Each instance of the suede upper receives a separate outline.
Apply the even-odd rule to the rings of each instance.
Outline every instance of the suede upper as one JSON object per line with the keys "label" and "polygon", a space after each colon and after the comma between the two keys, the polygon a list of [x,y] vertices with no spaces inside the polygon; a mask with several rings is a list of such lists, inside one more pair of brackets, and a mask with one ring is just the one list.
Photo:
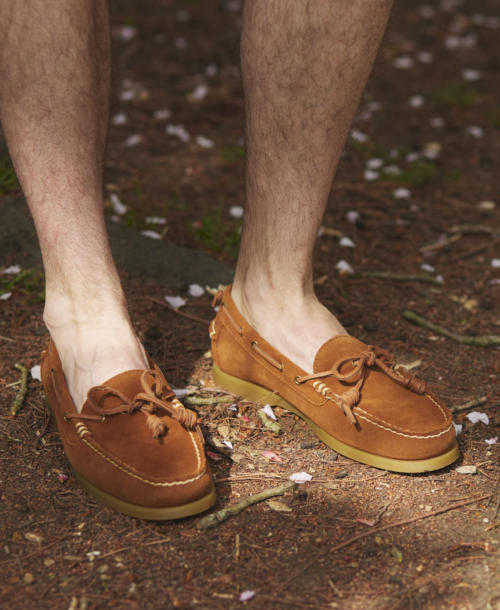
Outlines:
{"label": "suede upper", "polygon": [[[220,298],[219,311],[210,328],[214,364],[226,374],[266,388],[295,407],[324,431],[347,445],[377,455],[400,460],[421,460],[440,455],[452,449],[457,443],[450,410],[431,393],[425,389],[425,384],[380,355],[381,350],[368,346],[354,337],[341,335],[328,340],[317,352],[312,376],[302,370],[269,344],[246,321],[235,306],[228,287]],[[301,380],[331,370],[339,362],[338,375],[348,376],[355,373],[362,355],[368,362],[355,377],[346,381],[339,380],[334,373],[303,381]],[[360,378],[359,399],[346,407],[347,401]]]}
{"label": "suede upper", "polygon": [[[206,495],[213,486],[205,458],[202,434],[197,424],[191,427],[182,424],[175,416],[176,410],[185,410],[176,398],[169,398],[168,408],[155,407],[156,415],[150,415],[149,395],[144,394],[143,371],[128,371],[112,378],[97,388],[91,390],[79,417],[70,395],[55,346],[51,341],[42,358],[41,372],[43,385],[63,442],[66,454],[74,470],[98,488],[115,497],[131,504],[152,507],[179,506],[196,500]],[[173,394],[159,369],[151,362],[153,377],[169,395]],[[157,438],[153,429],[148,421],[152,416],[163,431]],[[141,395],[144,399],[133,406],[133,402]],[[147,405],[141,410],[141,404]]]}

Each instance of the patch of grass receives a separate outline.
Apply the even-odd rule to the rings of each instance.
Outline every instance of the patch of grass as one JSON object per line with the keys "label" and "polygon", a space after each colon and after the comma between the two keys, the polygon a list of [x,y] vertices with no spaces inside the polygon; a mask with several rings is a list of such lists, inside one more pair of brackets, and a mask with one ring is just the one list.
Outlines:
{"label": "patch of grass", "polygon": [[126,213],[123,218],[124,220],[124,224],[128,227],[132,229],[137,230],[138,228],[138,223],[136,211],[133,209],[128,209]]}
{"label": "patch of grass", "polygon": [[0,295],[9,292],[17,292],[23,294],[28,297],[30,303],[36,303],[43,302],[45,298],[44,279],[44,275],[40,271],[31,269],[21,270],[16,276],[0,276]]}
{"label": "patch of grass", "polygon": [[5,157],[2,159],[0,159],[0,194],[6,194],[20,189],[16,174],[11,161],[9,157]]}
{"label": "patch of grass", "polygon": [[233,219],[227,219],[222,217],[223,211],[222,205],[219,205],[217,210],[214,213],[205,215],[202,219],[200,227],[194,227],[190,224],[190,229],[194,234],[196,238],[204,248],[210,251],[226,254],[233,259],[236,259],[239,248],[241,236],[241,221],[236,221]]}
{"label": "patch of grass", "polygon": [[221,155],[222,159],[230,163],[237,163],[245,158],[245,151],[244,147],[240,146],[232,146],[221,149]]}
{"label": "patch of grass", "polygon": [[420,160],[410,164],[407,168],[402,170],[400,174],[396,176],[382,173],[384,178],[390,180],[410,186],[419,186],[434,180],[438,173],[438,169],[435,164],[425,161]]}
{"label": "patch of grass", "polygon": [[471,88],[471,87],[461,82],[450,82],[443,85],[435,91],[432,100],[435,106],[439,108],[443,108],[455,106],[466,107],[470,107],[478,103],[479,97]]}

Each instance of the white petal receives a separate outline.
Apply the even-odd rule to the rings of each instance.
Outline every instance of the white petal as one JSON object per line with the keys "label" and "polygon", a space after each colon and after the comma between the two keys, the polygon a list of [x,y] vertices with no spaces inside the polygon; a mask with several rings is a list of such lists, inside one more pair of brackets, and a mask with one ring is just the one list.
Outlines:
{"label": "white petal", "polygon": [[127,115],[125,113],[121,112],[113,116],[112,121],[113,125],[125,125],[128,121]]}
{"label": "white petal", "polygon": [[485,441],[488,445],[492,445],[497,443],[498,439],[498,437],[491,437],[493,438],[485,439]]}
{"label": "white petal", "polygon": [[368,136],[362,132],[356,129],[353,129],[350,134],[353,140],[363,143],[368,141]]}
{"label": "white petal", "polygon": [[0,294],[0,300],[6,300],[10,298],[12,294],[12,292],[6,292],[2,294]]}
{"label": "white petal", "polygon": [[423,106],[424,102],[425,101],[423,96],[416,94],[418,95],[411,96],[408,101],[409,105],[414,108],[419,108]]}
{"label": "white petal", "polygon": [[360,214],[358,211],[354,210],[350,210],[346,212],[346,217],[347,221],[353,224],[355,224],[360,218]]}
{"label": "white petal", "polygon": [[145,230],[140,232],[142,236],[157,240],[161,239],[161,235],[158,232],[150,230]]}
{"label": "white petal", "polygon": [[41,381],[41,369],[40,365],[34,365],[36,366],[32,367],[30,371],[31,375],[32,378],[38,381]]}
{"label": "white petal", "polygon": [[477,81],[481,79],[481,72],[478,70],[473,69],[469,68],[464,68],[462,71],[462,76],[466,81],[473,82]]}
{"label": "white petal", "polygon": [[462,424],[457,424],[454,422],[453,421],[453,426],[454,426],[457,437],[460,433],[461,434],[463,426]]}
{"label": "white petal", "polygon": [[313,476],[306,472],[298,472],[290,475],[289,478],[291,480],[298,484],[302,484],[311,480]]}
{"label": "white petal", "polygon": [[214,146],[214,141],[210,139],[200,135],[196,137],[196,144],[202,148],[206,148],[206,149],[215,147]]}
{"label": "white petal", "polygon": [[240,218],[243,216],[244,212],[244,208],[240,206],[232,206],[229,211],[230,216],[234,218]]}
{"label": "white petal", "polygon": [[485,425],[489,425],[489,418],[487,414],[482,412],[481,412],[474,411],[467,414],[467,419],[473,423],[481,422],[485,424]]}
{"label": "white petal", "polygon": [[181,307],[186,303],[185,299],[179,296],[165,296],[165,300],[168,304],[177,309]]}
{"label": "white petal", "polygon": [[188,292],[190,296],[195,297],[199,297],[203,295],[205,291],[203,287],[198,284],[191,284],[189,287]]}
{"label": "white petal", "polygon": [[10,275],[16,275],[20,273],[21,269],[20,265],[11,265],[3,270],[1,273],[3,274]]}
{"label": "white petal", "polygon": [[381,158],[370,158],[366,163],[366,167],[373,170],[381,168],[384,164],[384,160]]}
{"label": "white petal", "polygon": [[380,174],[379,172],[368,169],[364,171],[364,179],[367,181],[373,181],[379,178]]}
{"label": "white petal", "polygon": [[346,261],[342,259],[337,262],[337,263],[335,267],[338,272],[342,274],[353,274],[354,272],[353,267]]}
{"label": "white petal", "polygon": [[181,125],[177,125],[169,124],[166,128],[166,132],[168,135],[175,136],[183,142],[187,143],[190,139],[190,135],[186,129]]}
{"label": "white petal", "polygon": [[399,199],[406,199],[410,198],[411,194],[410,190],[404,187],[401,187],[394,190],[393,193],[394,198]]}
{"label": "white petal", "polygon": [[259,409],[262,411],[270,418],[276,421],[277,421],[277,418],[273,411],[273,410],[269,404],[266,404],[263,408]]}
{"label": "white petal", "polygon": [[142,143],[144,139],[142,135],[138,134],[133,134],[129,136],[125,139],[124,146],[126,147],[134,147]]}
{"label": "white petal", "polygon": [[255,594],[255,591],[251,590],[246,590],[241,593],[239,597],[239,601],[244,602],[249,600],[253,598]]}
{"label": "white petal", "polygon": [[355,243],[348,237],[346,235],[339,240],[339,245],[343,247],[348,247],[352,248],[356,247]]}
{"label": "white petal", "polygon": [[172,113],[171,110],[167,109],[159,109],[154,112],[153,116],[155,120],[160,120],[158,121],[166,120],[171,117]]}
{"label": "white petal", "polygon": [[500,268],[500,260],[499,258],[495,258],[491,260],[491,266],[494,268]]}
{"label": "white petal", "polygon": [[116,193],[111,193],[109,197],[110,201],[112,205],[113,212],[118,215],[122,215],[126,213],[128,208],[125,204],[123,204],[119,197]]}
{"label": "white petal", "polygon": [[188,99],[191,101],[200,101],[204,99],[207,95],[208,93],[208,87],[204,84],[200,84],[188,95]]}
{"label": "white petal", "polygon": [[412,58],[408,56],[404,55],[398,57],[393,60],[393,66],[398,69],[408,69],[412,67],[414,62]]}

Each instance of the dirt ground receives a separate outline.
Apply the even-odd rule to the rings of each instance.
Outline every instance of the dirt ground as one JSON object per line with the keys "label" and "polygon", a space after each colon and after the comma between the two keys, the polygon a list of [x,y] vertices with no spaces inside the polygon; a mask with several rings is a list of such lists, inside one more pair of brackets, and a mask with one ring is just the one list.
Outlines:
{"label": "dirt ground", "polygon": [[[0,608],[50,608],[78,610],[105,608],[267,608],[414,609],[419,608],[500,609],[500,540],[499,487],[500,365],[499,348],[462,344],[431,329],[411,324],[403,315],[408,309],[456,334],[476,338],[500,335],[500,198],[498,190],[500,147],[498,4],[492,0],[444,0],[427,5],[404,1],[398,2],[349,139],[331,195],[315,258],[316,291],[354,336],[391,350],[400,362],[410,364],[452,408],[459,426],[460,461],[441,471],[417,476],[388,473],[356,463],[330,451],[293,415],[276,408],[280,432],[265,429],[254,405],[213,390],[207,322],[213,315],[208,294],[195,299],[185,290],[173,293],[167,284],[123,274],[133,319],[146,346],[175,388],[188,389],[203,422],[218,492],[217,510],[286,480],[293,473],[306,471],[313,479],[278,498],[255,505],[213,529],[199,530],[199,517],[164,523],[141,522],[97,505],[74,483],[55,428],[46,415],[40,383],[30,377],[25,402],[15,419],[9,415],[20,374],[14,363],[35,367],[48,338],[41,319],[43,281],[37,269],[0,277],[0,293],[13,293],[0,303]],[[241,221],[230,208],[244,205],[243,102],[237,56],[242,7],[237,0],[122,1],[112,3],[114,78],[110,134],[106,165],[107,214],[138,231],[154,231],[161,241],[203,250],[232,266],[237,251]],[[166,294],[188,298],[180,311],[200,318],[190,320],[145,297],[146,293],[161,302]],[[0,199],[18,194],[15,184],[0,173]],[[472,423],[467,416],[476,411],[488,416],[488,423]],[[16,263],[14,254],[0,259],[0,271]],[[343,259],[354,273],[340,272],[335,265]],[[476,474],[463,474],[456,468],[474,465]]]}

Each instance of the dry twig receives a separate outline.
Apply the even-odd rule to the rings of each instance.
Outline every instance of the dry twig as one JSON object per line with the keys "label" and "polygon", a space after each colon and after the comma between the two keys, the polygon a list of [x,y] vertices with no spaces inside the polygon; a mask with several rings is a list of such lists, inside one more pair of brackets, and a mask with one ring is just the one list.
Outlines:
{"label": "dry twig", "polygon": [[293,481],[287,481],[276,487],[269,488],[251,496],[243,500],[238,503],[204,517],[199,521],[198,526],[201,529],[205,529],[216,525],[241,512],[246,508],[252,505],[270,498],[283,495],[288,490],[292,488],[296,485]]}
{"label": "dry twig", "polygon": [[465,501],[457,504],[449,505],[431,512],[419,516],[404,520],[402,520],[379,527],[372,530],[368,530],[345,541],[330,548],[331,551],[337,551],[350,545],[359,540],[385,530],[400,526],[403,526],[421,520],[460,508],[466,505],[481,501],[489,498],[494,494],[485,494]]}
{"label": "dry twig", "polygon": [[13,401],[10,413],[12,417],[16,417],[17,414],[24,404],[24,400],[27,392],[28,374],[28,369],[23,365],[19,363],[15,363],[14,367],[21,372],[20,382],[20,386]]}
{"label": "dry twig", "polygon": [[451,413],[462,411],[479,406],[487,402],[487,396],[482,396],[482,397],[470,400],[462,404],[451,407]]}
{"label": "dry twig", "polygon": [[413,311],[408,310],[403,313],[403,317],[407,320],[417,325],[431,330],[436,333],[451,339],[461,344],[482,347],[487,347],[500,346],[500,336],[496,335],[479,335],[475,336],[467,335],[460,335],[447,330],[439,325],[432,323]]}
{"label": "dry twig", "polygon": [[349,277],[354,278],[371,278],[405,282],[410,281],[435,284],[440,286],[443,282],[430,275],[426,274],[407,274],[395,273],[380,271],[362,271],[354,273]]}
{"label": "dry twig", "polygon": [[188,319],[202,323],[208,325],[211,321],[179,310],[173,307],[168,303],[152,297],[148,299],[154,303],[162,306],[166,308],[172,312],[177,314]]}

